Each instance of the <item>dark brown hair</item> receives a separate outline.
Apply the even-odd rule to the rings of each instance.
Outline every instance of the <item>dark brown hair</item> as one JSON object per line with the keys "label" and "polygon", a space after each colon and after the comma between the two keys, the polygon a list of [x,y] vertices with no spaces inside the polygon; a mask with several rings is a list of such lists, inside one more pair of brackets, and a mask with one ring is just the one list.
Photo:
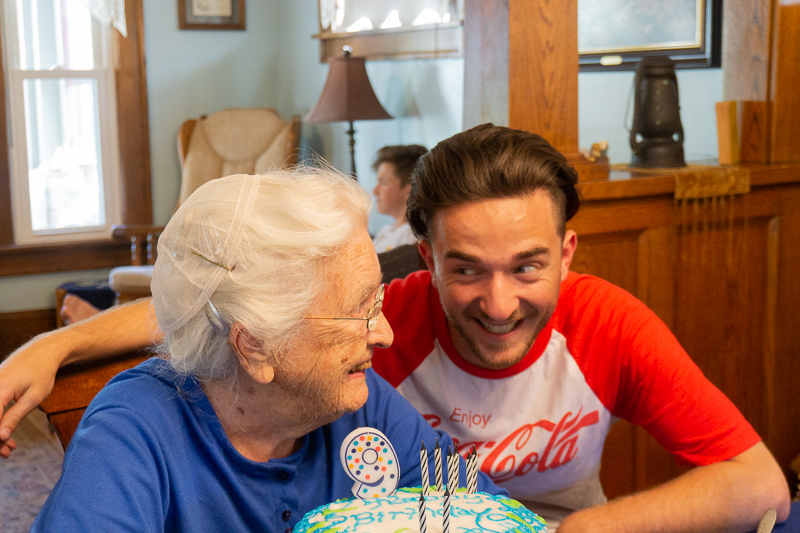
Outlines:
{"label": "dark brown hair", "polygon": [[386,146],[378,150],[375,161],[373,164],[373,168],[376,172],[381,163],[389,163],[394,165],[395,170],[395,174],[398,178],[402,187],[410,183],[412,174],[418,161],[428,150],[424,146],[413,144],[415,145],[400,145]]}
{"label": "dark brown hair", "polygon": [[564,157],[539,135],[490,124],[482,124],[440,142],[421,159],[415,170],[408,202],[407,217],[414,233],[420,240],[430,240],[430,225],[436,212],[440,209],[482,200],[522,196],[542,189],[550,195],[554,202],[560,219],[557,224],[560,234],[564,235],[566,223],[578,210],[579,198],[576,190],[577,174]]}

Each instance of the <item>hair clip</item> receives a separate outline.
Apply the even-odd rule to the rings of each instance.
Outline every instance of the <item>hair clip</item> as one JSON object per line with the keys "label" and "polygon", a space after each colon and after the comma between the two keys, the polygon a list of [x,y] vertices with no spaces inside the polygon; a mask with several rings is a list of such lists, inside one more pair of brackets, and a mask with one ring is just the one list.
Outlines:
{"label": "hair clip", "polygon": [[230,272],[232,272],[235,267],[231,268],[225,266],[221,264],[211,260],[207,258],[201,254],[193,250],[190,252],[197,256],[214,265],[218,266]]}
{"label": "hair clip", "polygon": [[[208,320],[214,330],[218,336],[225,337],[229,336],[230,329],[217,310],[211,301],[207,301],[207,306],[204,306],[205,312]],[[219,323],[215,323],[214,319],[209,315],[208,310],[209,308],[218,322]]]}

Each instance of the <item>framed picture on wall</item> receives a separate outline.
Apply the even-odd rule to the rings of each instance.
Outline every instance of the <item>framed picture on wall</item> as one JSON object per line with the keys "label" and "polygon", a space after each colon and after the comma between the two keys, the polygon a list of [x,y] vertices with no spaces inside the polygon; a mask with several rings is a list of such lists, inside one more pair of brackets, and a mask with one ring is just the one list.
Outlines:
{"label": "framed picture on wall", "polygon": [[179,28],[183,30],[245,30],[245,0],[178,0],[179,22]]}
{"label": "framed picture on wall", "polygon": [[678,67],[720,67],[722,0],[650,0],[646,2],[630,0],[581,0],[578,4],[578,45],[581,70],[633,70],[644,56],[660,55],[669,56]]}

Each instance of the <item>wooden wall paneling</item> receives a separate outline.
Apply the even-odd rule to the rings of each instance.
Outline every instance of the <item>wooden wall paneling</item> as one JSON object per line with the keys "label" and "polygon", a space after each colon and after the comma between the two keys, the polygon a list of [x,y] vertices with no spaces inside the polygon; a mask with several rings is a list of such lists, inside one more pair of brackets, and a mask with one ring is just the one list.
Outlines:
{"label": "wooden wall paneling", "polygon": [[676,231],[673,225],[650,228],[640,235],[640,252],[638,260],[637,290],[634,294],[641,300],[671,329],[674,325],[675,297],[675,269]]}
{"label": "wooden wall paneling", "polygon": [[56,325],[55,309],[42,309],[38,310],[19,311],[0,314],[0,362],[9,354],[32,338],[41,333],[55,329]]}
{"label": "wooden wall paneling", "polygon": [[[634,294],[650,308],[671,330],[675,321],[676,268],[677,256],[676,251],[677,233],[681,218],[681,206],[675,203],[668,197],[663,197],[660,201],[660,224],[656,224],[641,233],[638,261],[637,290]],[[651,436],[642,427],[632,426],[631,432],[635,454],[633,458],[635,467],[634,490],[640,491],[661,483],[678,476],[687,471],[688,467],[676,464],[672,456]],[[609,456],[614,456],[613,450],[608,450]]]}
{"label": "wooden wall paneling", "polygon": [[590,273],[615,284],[634,294],[636,293],[637,283],[637,269],[629,267],[628,261],[635,261],[638,254],[638,243],[640,232],[635,230],[623,232],[611,232],[607,234],[591,235],[578,235],[578,244],[571,268],[572,271],[583,273]]}
{"label": "wooden wall paneling", "polygon": [[676,308],[676,321],[673,330],[684,347],[710,380],[725,392],[754,426],[761,427],[764,418],[762,388],[754,385],[763,383],[762,356],[764,322],[765,260],[748,260],[752,256],[766,258],[765,228],[767,219],[744,221],[738,220],[736,227],[726,230],[693,232],[681,238],[681,255],[686,258],[679,266]]}
{"label": "wooden wall paneling", "polygon": [[[620,239],[612,235],[616,233],[623,234],[633,232],[637,235],[648,229],[662,227],[671,227],[674,220],[673,205],[671,192],[661,196],[647,195],[639,197],[615,198],[608,200],[598,196],[587,200],[586,195],[582,195],[584,199],[578,213],[567,225],[568,228],[575,230],[578,236],[578,250],[586,242],[589,235],[593,239],[601,238],[615,240]],[[616,183],[603,183],[614,195]],[[631,185],[635,188],[639,184],[632,181]],[[580,184],[581,188],[586,185],[594,184]],[[634,285],[632,293],[636,289]]]}
{"label": "wooden wall paneling", "polygon": [[[653,437],[640,427],[636,426],[633,431],[637,450],[636,463],[636,482],[635,491],[642,491],[664,483],[681,475],[692,468],[688,466],[677,464],[674,459]],[[609,449],[609,453],[614,451]]]}
{"label": "wooden wall paneling", "polygon": [[[577,231],[579,244],[572,270],[595,274],[625,288],[645,302],[667,324],[699,367],[737,406],[762,437],[789,477],[789,463],[800,451],[800,426],[796,418],[800,401],[800,391],[794,376],[800,375],[800,277],[796,275],[800,257],[800,195],[800,178],[795,168],[793,185],[776,174],[777,185],[765,185],[765,177],[754,171],[756,185],[749,194],[722,198],[675,202],[671,194],[607,200],[596,197],[583,203],[582,210],[568,226]],[[611,430],[604,454],[601,479],[609,498],[662,483],[686,471],[647,432],[622,421]]]}
{"label": "wooden wall paneling", "polygon": [[[769,414],[769,439],[765,441],[785,471],[787,466],[800,452],[800,424],[797,417],[800,412],[800,388],[797,381],[800,371],[800,277],[797,272],[800,261],[800,217],[800,187],[772,187],[751,195],[750,207],[752,211],[764,204],[770,204],[775,215],[769,229],[771,233],[777,232],[777,279],[772,290],[777,298],[775,310],[774,339],[775,354],[774,359],[774,380],[771,385],[774,396],[774,405]],[[787,472],[794,479],[794,484],[798,479]],[[768,276],[775,275],[768,270]]]}
{"label": "wooden wall paneling", "polygon": [[636,439],[634,432],[639,428],[621,419],[612,427],[606,439],[600,470],[600,478],[602,487],[607,498],[611,499],[636,491],[636,455],[634,446]]}
{"label": "wooden wall paneling", "polygon": [[781,223],[779,217],[772,217],[767,226],[766,281],[766,290],[764,306],[765,310],[764,319],[765,324],[763,346],[763,367],[765,379],[765,422],[761,429],[761,434],[765,441],[770,442],[774,441],[774,434],[771,414],[776,412],[775,382],[778,377],[776,373],[777,368],[776,337],[779,275],[778,270],[778,259],[780,252],[779,242],[780,228]]}
{"label": "wooden wall paneling", "polygon": [[800,123],[797,119],[800,114],[800,51],[800,3],[781,0],[776,4],[771,69],[770,97],[771,102],[770,163],[783,163],[800,162]]}

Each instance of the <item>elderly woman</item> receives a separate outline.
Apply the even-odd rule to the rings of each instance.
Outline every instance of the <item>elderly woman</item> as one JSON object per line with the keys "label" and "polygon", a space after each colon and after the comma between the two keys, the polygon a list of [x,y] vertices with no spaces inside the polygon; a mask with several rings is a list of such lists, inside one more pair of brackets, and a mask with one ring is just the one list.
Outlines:
{"label": "elderly woman", "polygon": [[[359,427],[376,427],[392,441],[401,463],[400,486],[420,485],[419,442],[452,444],[448,436],[435,432],[394,389],[370,370],[373,347],[391,345],[393,334],[381,311],[383,293],[380,269],[366,227],[370,198],[353,180],[330,172],[298,171],[260,176],[238,175],[216,180],[198,189],[176,212],[162,236],[152,282],[155,316],[164,335],[163,351],[169,359],[154,358],[114,378],[89,406],[66,454],[62,476],[34,524],[33,531],[290,531],[308,510],[350,494],[353,483],[339,463],[339,447],[348,433]],[[481,490],[499,491],[482,475]]]}

